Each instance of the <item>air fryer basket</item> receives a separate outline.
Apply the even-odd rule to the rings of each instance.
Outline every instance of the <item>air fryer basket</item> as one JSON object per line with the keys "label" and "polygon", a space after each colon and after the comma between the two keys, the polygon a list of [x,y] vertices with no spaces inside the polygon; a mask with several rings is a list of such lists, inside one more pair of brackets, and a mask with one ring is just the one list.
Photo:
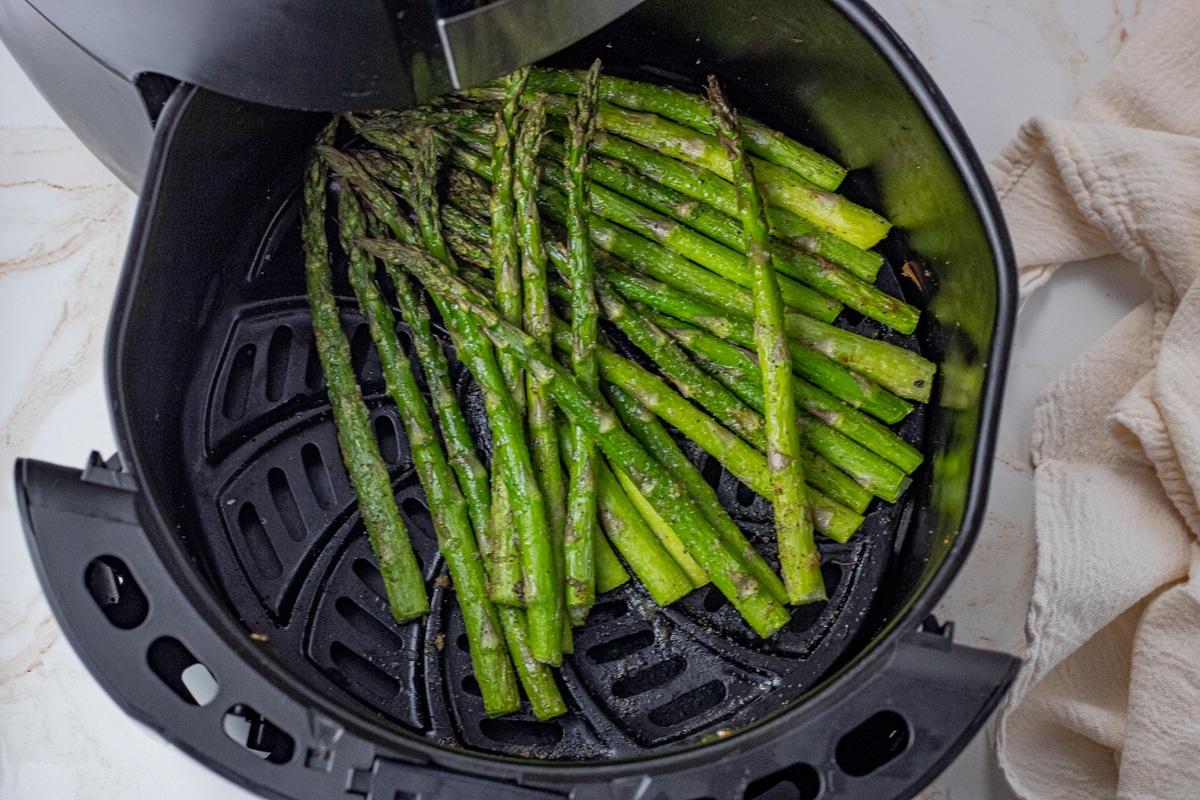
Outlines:
{"label": "air fryer basket", "polygon": [[[929,310],[910,343],[941,364],[934,402],[907,420],[900,432],[929,456],[900,505],[874,508],[849,544],[821,543],[830,602],[796,609],[792,623],[768,642],[759,641],[717,593],[701,589],[669,609],[656,609],[638,586],[602,596],[561,675],[571,714],[543,723],[529,714],[484,718],[452,597],[397,413],[383,390],[378,361],[345,285],[343,319],[378,436],[432,593],[433,611],[425,621],[399,626],[388,615],[374,562],[337,449],[305,302],[298,223],[300,177],[306,150],[327,117],[250,104],[193,87],[178,88],[162,115],[109,336],[109,384],[121,461],[94,459],[83,472],[26,461],[18,466],[19,495],[34,558],[59,621],[91,670],[125,709],[222,773],[263,794],[289,798],[573,797],[600,798],[910,797],[943,768],[985,720],[1013,676],[1012,658],[951,644],[951,631],[926,616],[967,554],[982,515],[1013,311],[1011,258],[1003,226],[974,154],[929,80],[879,19],[857,0],[730,3],[717,0],[648,0],[635,11],[552,60],[575,67],[601,56],[609,72],[693,86],[715,72],[741,109],[830,153],[852,169],[845,191],[895,221],[881,284]],[[769,550],[769,509],[699,453],[693,453],[739,524]],[[463,402],[482,418],[470,379],[452,366]],[[196,689],[197,662],[216,680],[215,693]],[[918,282],[900,276],[899,265],[917,262]],[[843,324],[869,330],[873,322],[847,318]]]}

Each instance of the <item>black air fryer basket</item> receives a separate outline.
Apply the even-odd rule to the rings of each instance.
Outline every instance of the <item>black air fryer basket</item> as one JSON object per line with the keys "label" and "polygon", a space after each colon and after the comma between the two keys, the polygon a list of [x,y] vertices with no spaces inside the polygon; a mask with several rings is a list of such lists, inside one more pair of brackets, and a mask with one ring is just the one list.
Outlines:
{"label": "black air fryer basket", "polygon": [[[177,87],[162,114],[108,336],[108,381],[120,457],[75,470],[29,461],[17,464],[18,492],[34,560],[57,618],[87,666],[126,711],[220,773],[262,795],[300,800],[429,800],[433,798],[675,800],[775,798],[908,798],[940,772],[983,724],[1012,679],[1016,663],[1005,655],[960,646],[928,614],[962,563],[981,523],[1014,309],[1012,257],[1000,216],[976,157],[933,84],[890,30],[859,0],[651,0],[551,61],[580,67],[601,56],[609,73],[695,87],[714,72],[742,110],[830,154],[852,169],[844,191],[893,220],[882,286],[927,309],[920,330],[907,342],[941,365],[933,402],[906,421],[900,432],[928,455],[899,505],[872,509],[864,528],[845,545],[820,542],[829,602],[796,608],[791,624],[766,643],[756,638],[716,590],[699,590],[670,608],[658,610],[639,587],[626,586],[601,597],[560,676],[571,714],[545,723],[524,712],[492,720],[483,715],[463,632],[397,412],[387,398],[369,336],[343,285],[343,320],[378,437],[430,589],[434,609],[425,621],[399,626],[388,613],[378,573],[338,451],[305,300],[299,229],[300,183],[306,151],[328,116],[252,104],[185,84]],[[694,452],[730,512],[751,537],[769,542],[770,507]],[[472,383],[452,364],[465,405],[479,410]],[[867,330],[872,322],[845,318],[841,324]],[[898,269],[912,260],[919,283]]]}

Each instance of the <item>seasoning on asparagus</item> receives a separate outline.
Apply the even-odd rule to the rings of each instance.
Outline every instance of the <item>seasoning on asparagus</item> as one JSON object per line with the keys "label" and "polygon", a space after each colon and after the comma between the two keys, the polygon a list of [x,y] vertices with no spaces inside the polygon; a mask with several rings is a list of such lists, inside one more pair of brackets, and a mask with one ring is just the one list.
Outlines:
{"label": "seasoning on asparagus", "polygon": [[[513,154],[513,146],[517,133],[517,110],[530,71],[526,68],[513,73],[506,79],[506,97],[501,109],[495,116],[495,143],[492,158],[492,174],[496,177],[490,193],[490,204],[492,267],[497,281],[496,300],[498,308],[507,321],[518,324],[522,315],[522,305],[520,273],[520,251],[516,236],[516,209],[514,197],[515,172]],[[519,367],[513,359],[507,356],[501,358],[501,366],[519,413],[524,414],[525,394],[523,378]]]}
{"label": "seasoning on asparagus", "polygon": [[715,77],[711,75],[708,82],[708,99],[719,140],[727,152],[739,198],[741,216],[747,240],[748,260],[754,272],[755,340],[763,377],[768,466],[771,480],[776,532],[782,577],[791,603],[800,604],[826,599],[820,568],[820,555],[814,540],[811,514],[808,508],[803,471],[799,456],[800,445],[792,384],[793,379],[784,325],[784,306],[770,254],[769,233],[753,165],[743,148],[741,131],[736,114],[728,104]]}
{"label": "seasoning on asparagus", "polygon": [[[744,255],[745,243],[739,222],[705,202],[691,198],[653,181],[631,166],[604,156],[591,160],[588,175],[592,180],[623,196],[670,218],[673,222],[658,220],[641,222],[633,228],[690,257],[694,253],[718,263],[737,260],[717,249],[710,252],[711,246],[695,239],[699,233]],[[906,334],[915,329],[919,313],[914,307],[889,295],[831,260],[775,239],[772,243],[772,256],[776,271],[810,287],[834,300]],[[636,208],[618,202],[611,213],[624,215],[616,219],[597,206],[596,212],[619,224]],[[553,157],[559,149],[557,142],[550,142],[544,150]],[[677,223],[684,225],[696,233],[679,232]],[[553,180],[554,174],[547,171],[546,176]]]}
{"label": "seasoning on asparagus", "polygon": [[[540,177],[537,159],[545,133],[545,112],[543,95],[529,97],[520,116],[514,155],[516,178],[514,189],[522,291],[522,321],[525,329],[548,353],[551,349],[549,315],[550,309],[546,286],[546,259],[536,195]],[[563,649],[569,653],[570,630],[563,580],[563,538],[566,525],[566,479],[563,472],[553,403],[534,375],[526,375],[526,411],[529,447],[544,501],[549,528],[545,533],[550,542],[552,557],[550,583],[554,588],[560,621],[563,626]]]}
{"label": "seasoning on asparagus", "polygon": [[536,370],[560,408],[600,444],[606,455],[621,466],[660,512],[671,517],[688,550],[758,635],[768,638],[788,621],[787,611],[743,568],[739,560],[725,549],[718,535],[681,487],[620,423],[613,411],[601,399],[589,396],[563,367],[542,351],[528,335],[503,321],[466,283],[441,271],[422,250],[396,243],[368,240],[357,243],[377,256],[400,263],[426,285],[427,290],[465,311],[482,325],[498,348],[509,349],[524,360],[527,371]]}
{"label": "seasoning on asparagus", "polygon": [[[487,473],[475,452],[465,418],[452,391],[446,359],[433,334],[427,308],[412,287],[406,274],[387,264],[387,270],[396,290],[397,303],[409,327],[418,359],[422,366],[446,444],[446,457],[453,467],[466,500],[480,555],[489,581],[516,587],[520,582],[520,566],[517,557],[511,513],[506,516],[502,525],[493,525],[493,510],[503,514],[505,510],[491,506]],[[496,610],[517,675],[536,716],[543,720],[566,713],[566,707],[550,668],[532,657],[529,650],[527,621],[523,609],[497,604]],[[353,184],[354,188],[368,198],[377,219],[400,241],[416,243],[420,238],[401,214],[394,198],[374,181],[353,159],[346,161],[338,161],[338,174]],[[509,544],[499,555],[494,545],[497,536],[507,537]]]}
{"label": "seasoning on asparagus", "polygon": [[[413,337],[414,348],[425,375],[433,406],[444,436],[447,457],[455,472],[470,509],[479,549],[489,581],[489,596],[494,601],[517,606],[521,600],[514,592],[520,581],[520,569],[510,527],[496,531],[492,530],[490,508],[492,501],[488,474],[475,451],[467,423],[453,392],[447,360],[432,330],[428,310],[411,285],[408,276],[391,265],[386,265],[395,290],[397,303]],[[400,241],[415,245],[422,240],[401,211],[394,197],[368,173],[385,174],[412,189],[412,175],[397,176],[397,165],[384,165],[362,152],[357,159],[328,148],[321,150],[341,178],[349,182],[369,206],[378,220]],[[500,541],[501,536],[509,537],[507,543]]]}
{"label": "seasoning on asparagus", "polygon": [[400,413],[418,474],[427,499],[441,553],[446,562],[466,629],[472,663],[487,715],[499,715],[515,711],[520,704],[516,680],[495,608],[487,596],[486,581],[465,499],[450,468],[409,361],[395,333],[395,319],[373,279],[373,259],[349,242],[367,233],[362,209],[348,186],[339,193],[338,207],[342,245],[349,258],[348,276],[381,360],[387,388]]}
{"label": "seasoning on asparagus", "polygon": [[[599,392],[599,371],[595,353],[599,316],[594,287],[594,272],[589,227],[589,189],[587,177],[590,147],[596,126],[600,64],[598,59],[586,74],[579,87],[576,105],[568,115],[569,133],[564,163],[568,201],[567,229],[569,258],[567,271],[570,293],[572,336],[571,364],[573,373],[583,389],[593,395]],[[573,441],[568,473],[567,517],[563,539],[566,601],[572,624],[581,625],[595,600],[596,584],[595,542],[598,532],[595,462],[598,456],[598,446],[577,426],[571,426],[567,434]]]}
{"label": "seasoning on asparagus", "polygon": [[[789,210],[859,247],[871,247],[885,237],[891,224],[879,215],[836,194],[820,188],[790,170],[760,159],[753,159],[764,202]],[[709,170],[728,181],[734,179],[727,157],[717,137],[699,132],[652,113],[634,111],[602,101],[599,124],[610,133],[638,142],[660,153]],[[565,114],[570,99],[559,94],[546,94],[551,113]],[[470,90],[470,95],[494,100],[497,90]]]}
{"label": "seasoning on asparagus", "polygon": [[[660,85],[608,76],[604,76],[599,83],[599,96],[604,100],[631,110],[652,112],[704,133],[713,133],[710,114],[702,97]],[[846,174],[846,169],[831,159],[758,122],[746,119],[743,124],[747,150],[755,155],[790,169],[823,189],[835,191]],[[585,76],[581,71],[535,68],[530,76],[531,88],[535,91],[578,95]]]}
{"label": "seasoning on asparagus", "polygon": [[[306,252],[305,267],[309,303],[312,310],[316,347],[326,378],[335,425],[345,464],[358,498],[365,527],[377,557],[393,614],[398,621],[405,622],[427,613],[429,606],[423,578],[396,503],[389,474],[378,449],[369,415],[351,366],[350,346],[342,329],[334,293],[325,228],[326,188],[327,168],[323,159],[314,152],[308,166],[304,188],[305,209],[301,230]],[[323,144],[332,139],[332,124],[322,136]]]}

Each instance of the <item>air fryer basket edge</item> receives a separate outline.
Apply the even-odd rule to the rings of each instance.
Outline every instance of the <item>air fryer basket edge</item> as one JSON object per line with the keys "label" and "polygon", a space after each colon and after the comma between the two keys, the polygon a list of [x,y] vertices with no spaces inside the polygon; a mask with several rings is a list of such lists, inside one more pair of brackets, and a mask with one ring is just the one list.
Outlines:
{"label": "air fryer basket edge", "polygon": [[[814,719],[844,699],[846,687],[884,668],[915,637],[929,637],[933,635],[905,633],[920,620],[941,594],[966,554],[981,518],[990,462],[991,442],[1011,324],[1012,275],[1005,269],[1012,261],[999,216],[977,163],[951,116],[921,70],[866,8],[854,3],[841,3],[842,11],[856,20],[887,53],[893,66],[904,74],[907,83],[930,115],[944,145],[951,150],[980,212],[998,269],[997,320],[991,342],[986,384],[970,480],[971,486],[960,532],[938,570],[931,575],[923,591],[915,593],[907,610],[891,618],[888,631],[856,664],[837,675],[802,706],[727,741],[702,746],[703,753],[683,751],[654,761],[653,766],[625,765],[589,769],[586,775],[571,776],[570,767],[534,767],[527,764],[502,770],[517,782],[568,785],[576,781],[599,782],[622,776],[635,777],[646,771],[684,770],[702,761],[716,761],[755,749],[767,738],[800,726],[804,719]],[[116,425],[123,452],[131,459],[131,473],[142,490],[142,517],[150,529],[167,530],[166,522],[144,484],[133,433],[127,427],[130,421],[124,416],[123,379],[119,362],[124,351],[122,340],[133,301],[140,252],[132,248],[110,337],[110,386],[114,391]],[[386,741],[391,734],[366,721],[347,718],[343,710],[275,668],[270,658],[240,635],[229,633],[238,630],[231,620],[223,620],[231,625],[224,633],[225,644],[242,659],[273,676],[272,682],[345,726],[348,732],[357,729],[370,741]],[[205,610],[205,616],[218,620],[227,614],[208,594],[201,579],[175,546],[169,546],[156,536],[150,538],[176,584],[189,595],[188,605]],[[147,187],[133,237],[134,247],[145,244],[143,237],[158,205],[153,185]],[[419,758],[432,758],[453,769],[478,772],[481,760],[430,748]],[[170,124],[165,114],[154,164],[168,156]],[[271,780],[259,782],[237,769],[232,772],[262,791],[270,791]],[[134,701],[131,713],[154,724]],[[178,97],[175,107],[181,113],[189,98]],[[1008,661],[996,674],[1002,683]],[[77,636],[86,640],[91,633],[80,631]],[[198,753],[202,760],[211,761],[204,753]],[[74,637],[80,651],[87,650]],[[501,769],[496,763],[487,769]],[[228,766],[220,771],[231,774]]]}

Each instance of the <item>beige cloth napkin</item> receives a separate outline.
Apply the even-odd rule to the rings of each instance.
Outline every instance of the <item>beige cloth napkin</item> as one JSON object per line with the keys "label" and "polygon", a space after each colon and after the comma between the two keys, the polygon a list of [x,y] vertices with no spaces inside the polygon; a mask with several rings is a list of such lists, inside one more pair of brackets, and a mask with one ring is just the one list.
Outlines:
{"label": "beige cloth napkin", "polygon": [[1142,30],[1124,46],[1105,75],[1082,99],[1073,121],[1033,118],[991,167],[1014,241],[1023,295],[1044,284],[1060,263],[1119,253],[1151,283],[1153,297],[1117,325],[1059,377],[1037,404],[1033,429],[1037,570],[1027,629],[1026,663],[998,719],[998,757],[1015,791],[1024,798],[1065,800],[1111,798],[1200,798],[1200,548],[1195,537],[1200,528],[1200,263],[1200,3],[1190,0],[1164,0]]}

